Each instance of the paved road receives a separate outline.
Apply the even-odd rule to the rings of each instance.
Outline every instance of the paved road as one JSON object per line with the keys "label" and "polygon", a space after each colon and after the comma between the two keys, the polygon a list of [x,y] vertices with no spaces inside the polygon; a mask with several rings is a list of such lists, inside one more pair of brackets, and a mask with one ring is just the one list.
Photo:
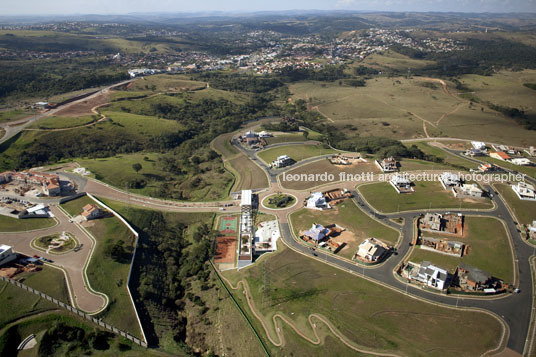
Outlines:
{"label": "paved road", "polygon": [[[93,98],[110,89],[119,86],[129,83],[136,79],[132,79],[113,84],[106,87],[89,96],[66,104],[39,114],[21,119],[16,121],[0,124],[0,127],[6,131],[4,135],[0,140],[0,144],[4,143],[19,133],[24,129],[39,119],[53,115],[59,111],[77,104],[83,101],[86,101]],[[16,124],[20,123],[20,125]]]}
{"label": "paved road", "polygon": [[[2,233],[0,236],[0,243],[12,246],[15,251],[28,256],[38,255],[52,260],[54,265],[61,267],[67,272],[72,290],[73,296],[79,308],[87,312],[94,312],[99,310],[104,306],[106,302],[104,298],[98,295],[91,293],[86,287],[83,276],[83,268],[93,248],[93,242],[81,228],[77,224],[68,222],[70,221],[61,210],[54,206],[49,207],[60,223],[53,227],[28,232],[12,233]],[[71,232],[83,246],[81,250],[61,255],[49,254],[31,247],[30,243],[35,238],[62,232]]]}

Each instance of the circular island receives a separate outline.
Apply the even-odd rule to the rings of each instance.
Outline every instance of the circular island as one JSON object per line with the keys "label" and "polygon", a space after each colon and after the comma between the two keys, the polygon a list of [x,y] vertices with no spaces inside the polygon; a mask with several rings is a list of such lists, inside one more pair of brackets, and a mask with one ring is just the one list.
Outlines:
{"label": "circular island", "polygon": [[43,251],[50,254],[64,254],[74,250],[77,245],[78,247],[78,242],[72,233],[66,232],[62,232],[40,237],[35,239],[31,242],[31,246],[36,249]]}
{"label": "circular island", "polygon": [[297,202],[296,197],[290,194],[276,193],[265,197],[262,201],[262,206],[267,209],[275,210],[286,209],[294,206]]}

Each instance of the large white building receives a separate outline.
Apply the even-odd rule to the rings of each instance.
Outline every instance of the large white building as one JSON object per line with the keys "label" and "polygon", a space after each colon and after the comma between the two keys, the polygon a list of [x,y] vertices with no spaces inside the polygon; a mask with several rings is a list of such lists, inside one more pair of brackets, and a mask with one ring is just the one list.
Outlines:
{"label": "large white building", "polygon": [[10,262],[16,259],[17,255],[12,251],[12,247],[10,246],[4,245],[0,245],[0,266],[1,266]]}
{"label": "large white building", "polygon": [[512,185],[512,188],[514,192],[515,192],[519,199],[524,200],[536,200],[536,191],[534,186],[525,182],[518,182],[517,185]]}
{"label": "large white building", "polygon": [[287,155],[282,155],[278,157],[277,158],[277,159],[272,162],[271,165],[274,168],[281,168],[292,165],[294,162],[294,160]]}
{"label": "large white building", "polygon": [[461,180],[459,176],[455,174],[448,172],[444,172],[444,173],[440,175],[439,180],[445,190],[448,190],[450,187],[457,186],[461,185]]}
{"label": "large white building", "polygon": [[486,150],[486,146],[484,142],[476,141],[471,141],[471,145],[472,145],[474,149],[481,150],[483,151]]}
{"label": "large white building", "polygon": [[322,210],[331,208],[329,204],[327,202],[323,193],[321,192],[315,192],[311,194],[311,196],[307,199],[306,204],[306,208],[311,209]]}
{"label": "large white building", "polygon": [[280,238],[280,234],[279,225],[277,219],[272,221],[268,221],[262,222],[258,224],[258,229],[256,230],[254,238],[255,242],[255,252],[269,251],[273,251],[277,249],[276,241]]}
{"label": "large white building", "polygon": [[425,284],[429,287],[437,289],[442,290],[448,287],[447,282],[449,277],[449,273],[443,269],[433,265],[430,262],[424,261],[421,264],[415,279]]}

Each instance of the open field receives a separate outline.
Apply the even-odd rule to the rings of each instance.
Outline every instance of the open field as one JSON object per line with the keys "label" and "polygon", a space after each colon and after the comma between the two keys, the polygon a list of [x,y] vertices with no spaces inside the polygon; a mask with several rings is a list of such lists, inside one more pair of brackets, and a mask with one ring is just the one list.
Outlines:
{"label": "open field", "polygon": [[238,176],[235,184],[232,189],[232,191],[238,191],[244,189],[264,188],[269,186],[268,178],[263,170],[247,157],[242,154],[241,155],[228,161],[228,162],[235,171],[235,175]]}
{"label": "open field", "polygon": [[305,190],[310,189],[316,186],[341,181],[341,175],[350,175],[354,176],[369,172],[374,173],[379,173],[378,167],[370,159],[368,163],[355,165],[341,166],[332,165],[327,159],[320,159],[320,160],[297,167],[288,171],[286,174],[290,175],[299,174],[307,174],[320,175],[324,173],[331,174],[335,177],[333,181],[323,181],[322,177],[314,176],[315,180],[307,181],[288,181],[284,180],[284,176],[279,176],[281,183],[284,188],[292,189]]}
{"label": "open field", "polygon": [[[423,120],[426,120],[427,133],[431,136],[446,136],[521,145],[529,145],[533,134],[511,119],[482,105],[477,104],[470,106],[468,100],[457,97],[457,92],[452,83],[446,82],[449,92],[444,91],[440,84],[429,81],[419,77],[408,79],[401,77],[396,78],[378,77],[367,81],[366,87],[356,88],[338,85],[338,83],[301,82],[288,86],[295,99],[312,99],[311,106],[333,121],[333,125],[343,129],[345,125],[354,125],[357,129],[356,134],[363,136],[384,136],[399,139],[419,138],[427,136],[423,128]],[[518,83],[525,91],[531,91]],[[346,132],[351,137],[351,131]]]}
{"label": "open field", "polygon": [[[367,238],[372,237],[379,239],[391,245],[395,245],[399,237],[399,233],[395,230],[376,221],[370,217],[360,209],[356,205],[352,200],[346,200],[330,210],[318,211],[304,208],[291,214],[290,218],[295,236],[299,238],[299,232],[305,230],[310,229],[313,223],[316,223],[324,225],[337,224],[347,229],[344,234],[350,236],[345,247],[337,253],[346,258],[351,259],[361,242]],[[334,241],[339,241],[336,237]]]}
{"label": "open field", "polygon": [[383,54],[375,53],[366,57],[362,62],[356,63],[359,65],[363,65],[374,68],[378,70],[384,70],[395,69],[399,70],[403,72],[407,72],[408,68],[421,68],[434,63],[433,61],[413,59],[407,56],[398,53],[393,51],[388,50],[382,53]]}
{"label": "open field", "polygon": [[25,291],[6,282],[0,282],[0,328],[5,326],[8,323],[22,317],[45,311],[58,309],[58,306],[32,293]]}
{"label": "open field", "polygon": [[484,101],[515,108],[523,109],[528,114],[536,115],[536,91],[528,88],[523,85],[525,83],[536,83],[536,70],[525,70],[516,72],[503,70],[491,76],[469,75],[465,75],[461,77],[460,81],[472,91],[474,96]]}
{"label": "open field", "polygon": [[499,192],[503,199],[507,202],[508,206],[512,209],[515,216],[519,224],[531,224],[536,218],[536,201],[520,200],[516,194],[512,189],[510,185],[504,184],[493,184],[494,188]]}
{"label": "open field", "polygon": [[[300,131],[301,132],[270,132],[275,136],[271,137],[265,138],[266,143],[269,145],[278,143],[289,142],[293,142],[306,141],[305,136],[304,138],[304,133]],[[313,130],[305,129],[308,133],[307,140],[320,140],[323,135]]]}
{"label": "open field", "polygon": [[0,216],[0,232],[19,232],[40,229],[48,228],[53,226],[57,224],[56,220],[52,218],[37,218],[21,219],[17,219],[1,215]]}
{"label": "open field", "polygon": [[444,235],[434,234],[427,232],[421,233],[425,237],[440,237],[462,242],[470,246],[470,250],[468,254],[460,258],[446,255],[422,249],[418,246],[414,249],[409,260],[420,264],[424,260],[429,261],[453,273],[460,263],[465,263],[489,272],[495,277],[502,279],[508,283],[513,283],[514,276],[513,267],[513,260],[507,234],[501,222],[496,219],[488,217],[465,217],[464,237],[456,237],[450,238]]}
{"label": "open field", "polygon": [[269,165],[273,161],[279,156],[283,155],[287,155],[297,162],[312,157],[335,153],[336,151],[329,148],[325,148],[322,144],[314,145],[307,145],[295,145],[281,146],[267,149],[259,152],[258,156]]}
{"label": "open field", "polygon": [[84,115],[93,115],[92,108],[108,103],[110,101],[110,97],[109,92],[105,93],[101,93],[91,98],[87,99],[63,109],[55,113],[57,116],[76,117]]}
{"label": "open field", "polygon": [[27,110],[20,109],[16,109],[14,110],[4,111],[0,111],[0,123],[8,122],[13,121],[24,118],[25,117],[30,116],[35,113],[31,111]]}
{"label": "open field", "polygon": [[[235,284],[242,279],[248,282],[255,306],[269,327],[270,336],[275,336],[272,318],[275,313],[282,314],[307,336],[314,338],[307,319],[310,314],[315,313],[323,316],[351,341],[365,348],[411,355],[427,355],[432,351],[441,351],[440,355],[450,355],[471,356],[481,354],[495,346],[501,335],[501,326],[494,318],[479,312],[465,312],[439,307],[409,298],[401,294],[296,253],[285,247],[264,259],[264,269],[270,271],[270,285],[269,298],[262,298],[263,276],[260,263],[240,272],[231,271],[223,273]],[[258,321],[252,314],[242,293],[242,289],[233,290],[234,295],[248,312],[257,329],[264,337],[266,333]],[[301,338],[286,332],[290,329],[284,329],[286,343],[284,349],[286,353],[287,343],[297,344]],[[301,339],[302,351],[296,351],[296,355],[306,354],[315,347]],[[267,342],[273,353],[282,353],[283,349],[276,347]],[[416,333],[410,326],[418,326],[425,334]],[[320,327],[324,324],[316,323]]]}
{"label": "open field", "polygon": [[58,116],[47,117],[40,120],[31,124],[28,128],[33,129],[59,129],[75,127],[85,125],[93,122],[97,120],[100,116],[92,115],[85,115],[87,116],[75,117],[56,117]]}
{"label": "open field", "polygon": [[[82,224],[95,238],[97,242],[91,261],[87,269],[87,274],[90,284],[95,290],[106,294],[110,300],[108,307],[99,315],[102,319],[119,328],[130,332],[137,336],[141,336],[133,307],[126,287],[135,238],[125,225],[113,216],[102,217]],[[84,205],[96,202],[85,196],[65,203],[61,206],[72,215],[80,214]],[[111,248],[115,246],[120,246],[120,253],[116,256],[111,256]]]}
{"label": "open field", "polygon": [[[159,191],[161,186],[165,183],[175,183],[174,188],[177,191],[187,191],[189,200],[206,201],[217,200],[226,198],[228,189],[232,180],[231,175],[225,172],[220,174],[215,166],[222,166],[217,162],[212,162],[202,163],[198,166],[202,169],[212,167],[207,172],[197,175],[203,179],[203,184],[195,187],[189,185],[190,180],[185,180],[184,175],[177,175],[164,170],[159,160],[162,155],[158,153],[140,152],[141,153],[126,154],[100,159],[82,159],[76,160],[81,166],[86,168],[92,172],[96,178],[120,189],[144,195],[160,196]],[[146,184],[143,188],[127,187],[128,183],[137,179],[144,179]],[[137,163],[141,164],[142,168],[137,174],[131,166]]]}
{"label": "open field", "polygon": [[377,210],[385,213],[410,210],[438,209],[453,208],[451,209],[462,208],[485,209],[492,207],[492,203],[488,198],[480,199],[459,199],[454,197],[451,191],[444,190],[439,182],[425,181],[415,182],[414,193],[402,194],[398,194],[392,186],[387,182],[368,184],[358,186],[358,190],[369,203]]}
{"label": "open field", "polygon": [[133,82],[128,88],[129,91],[139,91],[150,90],[154,92],[164,92],[169,91],[169,92],[185,90],[195,90],[207,87],[205,82],[187,80],[184,76],[178,75],[159,74],[151,76],[143,77]]}
{"label": "open field", "polygon": [[43,265],[41,270],[37,272],[24,272],[14,277],[17,279],[24,278],[20,281],[24,284],[40,291],[65,303],[70,304],[71,302],[63,271],[56,268],[45,265]]}
{"label": "open field", "polygon": [[451,166],[455,168],[468,169],[475,168],[476,164],[468,160],[465,160],[455,155],[449,153],[443,150],[438,147],[433,145],[435,143],[419,142],[405,144],[407,147],[414,145],[418,147],[422,151],[426,154],[435,156],[443,159],[443,163]]}

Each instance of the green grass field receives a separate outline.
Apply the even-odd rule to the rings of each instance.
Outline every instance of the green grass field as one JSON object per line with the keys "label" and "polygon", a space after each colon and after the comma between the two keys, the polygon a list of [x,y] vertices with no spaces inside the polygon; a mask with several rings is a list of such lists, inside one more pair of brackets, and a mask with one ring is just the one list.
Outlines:
{"label": "green grass field", "polygon": [[503,200],[505,200],[508,205],[513,211],[518,223],[523,224],[531,224],[536,218],[536,201],[520,200],[516,194],[512,189],[510,185],[504,184],[495,184],[494,187],[500,194]]}
{"label": "green grass field", "polygon": [[45,311],[58,309],[58,306],[32,293],[25,291],[6,282],[0,282],[0,328],[4,327],[8,323],[22,317]]}
{"label": "green grass field", "polygon": [[[109,217],[96,219],[83,224],[86,229],[98,240],[90,263],[87,269],[87,274],[90,284],[96,291],[104,293],[109,297],[110,301],[109,305],[105,311],[99,315],[104,321],[140,337],[140,332],[132,304],[126,287],[135,238],[128,228],[115,217]],[[61,206],[72,215],[80,214],[84,205],[96,202],[85,196],[65,203]],[[124,241],[124,251],[122,259],[118,261],[110,257],[106,252],[108,246],[118,243],[120,241]]]}
{"label": "green grass field", "polygon": [[399,233],[395,230],[378,222],[370,217],[360,209],[356,205],[352,200],[347,200],[328,211],[317,211],[304,208],[291,214],[290,218],[295,236],[299,238],[299,232],[311,228],[313,223],[318,223],[324,225],[337,224],[347,229],[352,235],[353,240],[347,242],[347,246],[337,254],[350,259],[357,250],[359,244],[366,238],[373,237],[381,240],[391,245],[395,245],[399,238]]}
{"label": "green grass field", "polygon": [[150,90],[154,92],[176,91],[201,89],[206,87],[206,82],[187,80],[184,76],[178,75],[159,74],[157,75],[143,77],[133,82],[128,91],[141,91]]}
{"label": "green grass field", "polygon": [[[489,272],[495,277],[502,279],[506,282],[513,283],[514,276],[513,267],[513,260],[507,234],[501,222],[493,218],[473,217],[465,217],[465,223],[466,237],[448,238],[468,244],[470,248],[469,254],[460,258],[420,249],[417,245],[410,257],[412,262],[420,263],[424,260],[429,261],[453,273],[458,265],[462,262]],[[423,232],[424,237],[428,236],[446,238],[445,236]]]}
{"label": "green grass field", "polygon": [[16,276],[16,278],[23,278],[22,283],[28,286],[40,291],[65,303],[69,304],[71,303],[64,273],[60,270],[49,266],[43,265],[40,271],[31,273],[27,272],[24,272]]}
{"label": "green grass field", "polygon": [[[275,136],[271,137],[265,138],[266,143],[269,145],[278,143],[293,142],[306,141],[306,139],[302,132],[270,132]],[[307,140],[320,140],[323,135],[312,130],[306,130],[308,133]]]}
{"label": "green grass field", "polygon": [[[357,179],[357,175],[370,172],[375,174],[380,172],[378,168],[373,162],[373,159],[368,159],[369,161],[363,164],[343,166],[337,166],[333,165],[326,159],[322,159],[320,160],[297,167],[288,171],[288,175],[303,174],[310,175],[310,174],[314,175],[314,180],[301,181],[290,181],[285,179],[285,176],[280,175],[279,178],[283,187],[291,189],[304,190],[308,190],[314,187],[325,184],[341,181],[341,174],[344,181],[349,176]],[[325,178],[316,175],[322,175],[323,173],[332,174],[333,176],[333,180],[322,180]]]}
{"label": "green grass field", "polygon": [[398,194],[392,186],[387,182],[368,184],[358,186],[358,190],[369,203],[377,210],[385,213],[410,210],[417,210],[447,208],[455,209],[460,208],[487,209],[492,207],[492,203],[488,198],[482,199],[459,199],[454,197],[451,191],[444,190],[439,182],[423,181],[415,182],[414,193],[404,194]]}
{"label": "green grass field", "polygon": [[295,145],[281,146],[267,149],[259,152],[258,155],[262,160],[269,164],[273,161],[279,156],[283,155],[287,155],[291,157],[294,161],[298,162],[305,159],[313,157],[318,156],[335,153],[336,151],[330,148],[326,148],[321,144],[319,145]]}
{"label": "green grass field", "polygon": [[[307,321],[309,314],[315,313],[324,316],[347,338],[362,347],[408,355],[429,355],[430,351],[441,351],[441,355],[452,355],[469,356],[481,354],[495,346],[501,335],[501,325],[491,316],[478,312],[467,312],[444,308],[413,299],[396,292],[296,253],[283,246],[280,251],[267,257],[263,266],[257,264],[240,272],[228,271],[223,274],[236,284],[238,280],[245,279],[249,285],[256,308],[269,326],[271,336],[275,336],[272,317],[276,312],[284,315],[301,331],[308,336],[314,337]],[[312,355],[314,350],[325,352],[326,344],[317,348],[293,334],[287,332],[290,328],[283,328],[286,342],[294,346],[296,355]],[[258,331],[265,335],[264,329],[250,311],[240,288],[232,293],[248,312]],[[270,289],[263,300],[263,269],[270,271]],[[287,350],[275,347],[267,342],[274,355]],[[354,351],[334,349],[344,355],[356,355]],[[427,334],[417,334],[410,326],[417,326]],[[447,339],[445,331],[450,331]]]}
{"label": "green grass field", "polygon": [[57,222],[54,218],[39,218],[21,219],[17,219],[5,216],[0,215],[0,232],[19,232],[32,230],[43,229],[55,226]]}
{"label": "green grass field", "polygon": [[411,58],[398,53],[393,51],[389,50],[380,54],[376,53],[366,57],[363,61],[356,64],[363,65],[381,70],[396,69],[405,72],[410,68],[421,68],[434,63],[433,61],[420,60]]}
{"label": "green grass field", "polygon": [[[120,189],[139,194],[160,197],[160,185],[173,183],[173,192],[182,191],[184,199],[195,201],[208,201],[226,199],[232,180],[231,174],[224,172],[220,172],[221,162],[219,158],[206,162],[200,163],[199,168],[204,171],[196,175],[177,175],[164,170],[160,161],[161,153],[141,152],[137,153],[117,155],[113,157],[92,159],[76,159],[78,163],[92,172],[94,177]],[[127,187],[128,183],[137,179],[144,179],[146,184],[143,188]],[[201,178],[202,184],[195,186],[190,184],[197,177]],[[141,164],[141,169],[137,174],[131,166],[137,163]],[[168,196],[164,198],[177,198]]]}
{"label": "green grass field", "polygon": [[31,111],[19,109],[14,109],[16,110],[0,111],[0,123],[12,121],[19,119],[21,119],[27,116],[29,116],[33,114],[33,112]]}
{"label": "green grass field", "polygon": [[85,125],[93,122],[99,119],[99,115],[86,115],[88,116],[74,117],[58,117],[54,116],[41,119],[38,121],[31,124],[28,128],[35,129],[59,129],[75,127]]}
{"label": "green grass field", "polygon": [[455,168],[462,168],[466,169],[475,168],[476,164],[468,160],[465,160],[455,155],[449,153],[445,151],[438,147],[434,146],[429,143],[425,142],[417,142],[405,144],[409,147],[413,145],[417,146],[418,148],[426,154],[435,156],[442,159],[444,164],[450,165]]}

